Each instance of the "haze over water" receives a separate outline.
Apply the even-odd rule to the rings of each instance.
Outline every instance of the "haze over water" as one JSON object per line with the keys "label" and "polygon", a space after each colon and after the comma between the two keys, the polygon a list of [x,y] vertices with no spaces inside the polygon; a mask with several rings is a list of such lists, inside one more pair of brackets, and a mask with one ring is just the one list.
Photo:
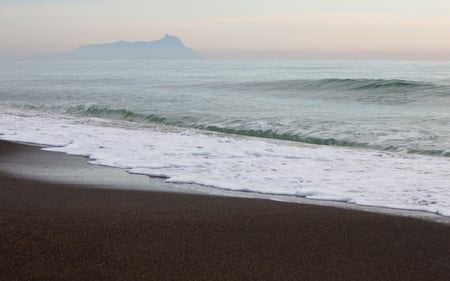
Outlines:
{"label": "haze over water", "polygon": [[333,0],[300,1],[278,0],[239,1],[197,0],[188,1],[174,0],[130,0],[126,1],[116,0],[66,0],[62,1],[48,0],[33,1],[27,0],[2,0],[0,4],[0,57],[17,57],[63,53],[83,45],[119,41],[146,41],[162,37],[166,33],[180,36],[185,43],[206,58],[226,59],[331,59],[450,60],[450,37],[448,33],[450,26],[450,1],[434,0],[404,0],[390,1],[386,0],[368,1],[342,0],[338,2]]}

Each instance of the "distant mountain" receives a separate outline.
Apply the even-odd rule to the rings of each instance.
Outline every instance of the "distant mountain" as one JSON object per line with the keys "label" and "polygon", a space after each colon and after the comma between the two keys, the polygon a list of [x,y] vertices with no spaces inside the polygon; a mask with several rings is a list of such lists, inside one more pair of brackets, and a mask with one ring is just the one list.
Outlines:
{"label": "distant mountain", "polygon": [[88,45],[82,46],[69,53],[59,56],[60,58],[73,59],[201,59],[201,57],[192,50],[186,47],[179,38],[175,36],[165,35],[165,37],[159,40],[153,41],[139,41],[135,42],[119,41],[112,43]]}

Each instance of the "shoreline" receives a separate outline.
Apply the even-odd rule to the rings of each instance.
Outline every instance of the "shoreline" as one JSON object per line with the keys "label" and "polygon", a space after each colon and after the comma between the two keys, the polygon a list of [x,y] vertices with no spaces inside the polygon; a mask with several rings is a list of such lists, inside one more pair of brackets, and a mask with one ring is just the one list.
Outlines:
{"label": "shoreline", "polygon": [[[22,150],[26,150],[26,154],[15,154],[13,160],[6,166],[0,162],[0,171],[6,171],[13,174],[30,179],[56,183],[66,183],[86,185],[93,185],[99,188],[129,190],[171,192],[204,195],[226,196],[227,197],[269,200],[291,203],[340,208],[390,215],[422,219],[438,223],[450,224],[450,217],[426,211],[375,206],[330,200],[312,199],[301,197],[278,194],[270,194],[255,192],[228,190],[194,184],[185,184],[167,183],[163,177],[152,177],[144,174],[128,173],[126,169],[89,163],[89,158],[78,155],[71,155],[64,152],[57,152],[42,150],[52,146],[5,140],[0,139],[0,143],[6,143],[20,145]],[[35,158],[41,158],[47,168],[45,169],[32,163],[28,163],[27,158],[31,156]],[[64,165],[68,157],[70,157],[70,172]],[[16,160],[18,155],[22,155],[22,159]],[[17,166],[11,165],[13,161]],[[63,165],[59,165],[61,161]]]}
{"label": "shoreline", "polygon": [[[164,192],[163,181],[135,175],[123,176],[117,169],[86,164],[85,159],[60,153],[42,151],[38,148],[0,140],[0,233],[3,241],[0,250],[0,280],[198,280],[443,280],[450,275],[450,225],[416,218],[335,207],[265,200],[200,194],[196,192]],[[46,178],[27,177],[5,171],[6,167],[37,172],[44,170],[59,174],[60,180],[50,181]],[[120,185],[137,188],[130,190],[119,189]],[[141,184],[153,190],[143,192]],[[89,173],[79,166],[89,165]]]}

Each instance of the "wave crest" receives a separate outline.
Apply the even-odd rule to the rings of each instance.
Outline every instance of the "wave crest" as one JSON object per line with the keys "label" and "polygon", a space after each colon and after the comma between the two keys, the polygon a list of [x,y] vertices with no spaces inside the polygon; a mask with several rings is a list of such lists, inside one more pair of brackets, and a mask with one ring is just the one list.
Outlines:
{"label": "wave crest", "polygon": [[164,123],[168,123],[168,119],[165,117],[152,114],[146,114],[138,113],[125,109],[112,109],[107,107],[95,105],[80,105],[78,106],[72,106],[65,109],[67,112],[72,113],[79,114],[84,116],[88,116],[105,118],[109,119],[131,121],[139,122]]}
{"label": "wave crest", "polygon": [[240,85],[241,89],[245,89],[245,85],[250,88],[255,87],[260,88],[260,90],[325,90],[356,91],[380,90],[401,91],[415,89],[419,90],[421,89],[440,88],[440,86],[431,83],[394,79],[328,79],[310,80],[299,79],[295,80],[281,80],[265,82],[254,82],[244,83]]}

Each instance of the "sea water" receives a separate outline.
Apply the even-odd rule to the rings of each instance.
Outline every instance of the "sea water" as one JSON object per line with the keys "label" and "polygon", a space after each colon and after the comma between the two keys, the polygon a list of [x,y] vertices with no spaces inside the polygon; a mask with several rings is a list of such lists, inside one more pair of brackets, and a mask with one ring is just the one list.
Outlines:
{"label": "sea water", "polygon": [[91,163],[120,167],[130,172],[165,178],[170,183],[197,184],[216,189],[283,195],[375,206],[424,211],[450,216],[450,62],[294,61],[206,61],[2,61],[0,65],[0,138],[46,145],[51,150],[90,157]]}

